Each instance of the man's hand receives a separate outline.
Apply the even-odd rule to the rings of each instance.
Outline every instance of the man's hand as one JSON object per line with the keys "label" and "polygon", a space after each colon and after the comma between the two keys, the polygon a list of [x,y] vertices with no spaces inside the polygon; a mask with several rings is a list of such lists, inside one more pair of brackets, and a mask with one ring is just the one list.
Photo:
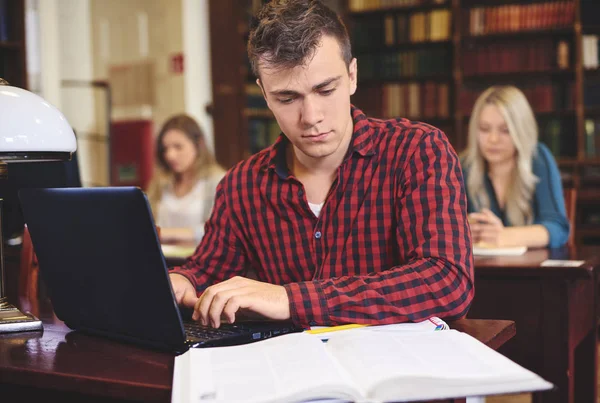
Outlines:
{"label": "man's hand", "polygon": [[177,304],[189,308],[193,308],[199,299],[196,294],[196,290],[190,281],[186,277],[179,274],[171,273],[170,272],[169,276],[171,283],[175,296]]}
{"label": "man's hand", "polygon": [[503,236],[505,227],[500,219],[492,212],[489,209],[485,208],[480,212],[469,214],[469,219],[474,244],[483,243],[495,246],[503,246],[504,244]]}
{"label": "man's hand", "polygon": [[222,315],[229,323],[235,323],[236,315],[239,311],[248,311],[270,319],[279,320],[285,320],[290,318],[289,302],[285,287],[257,281],[242,277],[235,277],[207,288],[196,303],[192,318],[199,321],[203,324],[218,328],[220,324]]}

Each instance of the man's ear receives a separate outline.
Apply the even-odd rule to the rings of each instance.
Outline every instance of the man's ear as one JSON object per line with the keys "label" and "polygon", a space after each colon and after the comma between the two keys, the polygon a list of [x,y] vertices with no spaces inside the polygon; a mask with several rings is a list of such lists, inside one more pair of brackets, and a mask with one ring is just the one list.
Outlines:
{"label": "man's ear", "polygon": [[350,80],[350,95],[352,95],[356,92],[357,86],[357,59],[353,58],[350,63],[348,67],[348,71]]}
{"label": "man's ear", "polygon": [[268,106],[270,110],[271,108],[269,102],[269,101],[267,98],[266,93],[263,86],[261,81],[259,77],[256,81],[257,84],[261,90],[262,94],[264,98],[267,103],[267,107]]}

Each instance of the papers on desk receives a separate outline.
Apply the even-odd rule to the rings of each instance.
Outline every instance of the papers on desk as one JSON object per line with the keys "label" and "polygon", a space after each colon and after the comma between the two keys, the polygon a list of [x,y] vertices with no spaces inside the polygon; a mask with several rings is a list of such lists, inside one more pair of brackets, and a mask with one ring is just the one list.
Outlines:
{"label": "papers on desk", "polygon": [[503,247],[495,247],[482,244],[474,244],[473,247],[473,252],[474,256],[519,256],[524,254],[527,250],[527,246]]}
{"label": "papers on desk", "polygon": [[424,332],[384,332],[371,330],[367,327],[360,331],[336,332],[326,344],[308,333],[295,333],[241,346],[192,349],[175,359],[172,401],[176,403],[205,402],[235,402],[242,403],[297,402],[318,399],[340,399],[348,401],[417,401],[545,390],[552,388],[551,384],[468,335],[455,330]]}

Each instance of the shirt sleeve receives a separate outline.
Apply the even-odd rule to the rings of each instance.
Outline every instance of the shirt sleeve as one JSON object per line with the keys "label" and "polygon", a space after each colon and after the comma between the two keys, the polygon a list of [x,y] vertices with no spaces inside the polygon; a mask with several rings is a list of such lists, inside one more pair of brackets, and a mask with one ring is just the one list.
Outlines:
{"label": "shirt sleeve", "polygon": [[183,275],[194,285],[199,295],[209,286],[239,275],[243,275],[246,270],[246,257],[243,251],[243,247],[240,243],[231,224],[231,218],[226,199],[226,185],[223,180],[217,187],[214,208],[205,227],[205,234],[193,255],[181,266],[174,267],[171,272]]}
{"label": "shirt sleeve", "polygon": [[377,324],[423,320],[432,316],[455,320],[466,315],[474,294],[473,260],[470,233],[467,222],[466,198],[459,160],[444,134],[439,131],[435,131],[419,139],[414,152],[400,172],[396,199],[398,248],[401,261],[406,263],[366,276],[348,276],[289,284],[285,285],[290,301],[290,308],[293,321],[301,325],[321,324],[332,325],[352,322],[356,323]]}
{"label": "shirt sleeve", "polygon": [[553,248],[562,246],[568,241],[570,226],[567,218],[560,173],[558,167],[553,157],[548,149],[543,144],[539,144],[538,149],[538,154],[534,160],[533,165],[533,171],[539,180],[536,186],[535,193],[535,213],[534,224],[539,224],[544,226],[547,230],[549,234],[549,240],[548,247]]}

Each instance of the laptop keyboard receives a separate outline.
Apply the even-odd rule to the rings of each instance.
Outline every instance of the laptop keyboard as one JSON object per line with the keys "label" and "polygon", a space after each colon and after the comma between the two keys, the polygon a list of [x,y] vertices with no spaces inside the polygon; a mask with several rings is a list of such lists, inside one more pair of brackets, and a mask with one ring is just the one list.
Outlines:
{"label": "laptop keyboard", "polygon": [[222,324],[219,328],[215,328],[208,326],[204,326],[197,322],[184,322],[184,328],[188,338],[192,337],[204,340],[208,340],[221,339],[227,337],[235,336],[248,331],[243,325],[231,324]]}

